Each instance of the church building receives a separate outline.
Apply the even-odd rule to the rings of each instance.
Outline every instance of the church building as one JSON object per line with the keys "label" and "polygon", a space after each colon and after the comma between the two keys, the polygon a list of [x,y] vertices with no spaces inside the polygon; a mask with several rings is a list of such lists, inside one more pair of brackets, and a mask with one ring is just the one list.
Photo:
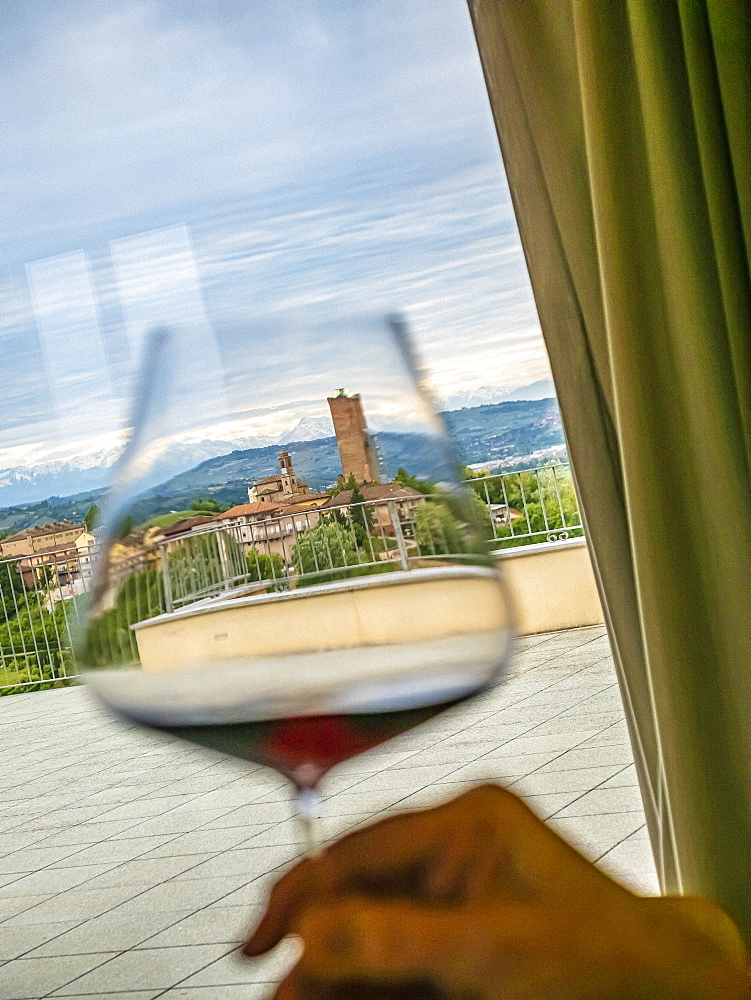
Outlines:
{"label": "church building", "polygon": [[291,457],[287,451],[282,450],[279,455],[279,472],[256,481],[248,490],[248,497],[249,503],[265,503],[283,505],[295,504],[320,498],[327,495],[309,491],[307,484],[298,479],[294,471]]}

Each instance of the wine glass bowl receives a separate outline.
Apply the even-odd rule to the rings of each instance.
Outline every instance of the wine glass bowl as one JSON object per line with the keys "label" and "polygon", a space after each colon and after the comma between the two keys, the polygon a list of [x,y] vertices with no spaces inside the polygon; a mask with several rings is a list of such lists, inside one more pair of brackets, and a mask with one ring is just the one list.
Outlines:
{"label": "wine glass bowl", "polygon": [[[106,535],[79,649],[92,690],[115,712],[155,729],[276,769],[293,782],[306,816],[321,778],[333,767],[425,721],[498,681],[508,656],[512,631],[509,604],[500,574],[486,547],[488,513],[475,494],[460,487],[452,448],[426,393],[403,323],[363,317],[349,319],[347,328],[359,333],[358,351],[342,352],[341,327],[302,326],[285,340],[292,357],[287,382],[276,385],[276,407],[264,406],[270,387],[253,387],[251,345],[231,359],[217,358],[209,395],[173,361],[180,337],[163,329],[149,337],[129,440],[102,516]],[[259,410],[271,427],[281,411],[295,415],[307,441],[281,435],[284,445],[228,450],[221,428],[259,420]],[[186,469],[199,441],[210,457]],[[189,494],[194,508],[160,513]]]}

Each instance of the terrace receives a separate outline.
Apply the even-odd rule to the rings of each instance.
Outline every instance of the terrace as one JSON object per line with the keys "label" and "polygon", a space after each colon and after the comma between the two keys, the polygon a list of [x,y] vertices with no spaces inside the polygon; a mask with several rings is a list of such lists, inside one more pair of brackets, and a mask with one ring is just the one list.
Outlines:
{"label": "terrace", "polygon": [[[105,641],[120,643],[126,656],[137,655],[136,632],[124,627],[190,606],[292,588],[306,582],[392,570],[405,570],[440,563],[461,539],[444,517],[424,517],[434,498],[404,489],[418,498],[378,500],[339,506],[334,511],[308,510],[267,517],[244,526],[203,517],[182,521],[183,530],[139,529],[110,552],[111,576],[118,628]],[[568,464],[548,466],[468,479],[484,513],[486,538],[502,563],[512,594],[522,635],[603,622]],[[22,554],[0,558],[0,693],[34,689],[75,677],[78,672],[72,641],[78,627],[81,610],[80,597],[92,584],[92,553],[88,547],[79,552],[72,540],[66,548],[47,551],[32,570]],[[335,538],[315,533],[324,517],[335,529]]]}
{"label": "terrace", "polygon": [[[290,941],[263,962],[242,961],[236,953],[272,881],[302,851],[286,784],[275,774],[116,722],[102,712],[83,688],[71,687],[0,699],[0,995],[6,1000],[37,1000],[41,997],[205,1000],[266,998],[295,955]],[[327,784],[322,827],[329,838],[392,811],[429,805],[480,781],[499,781],[512,788],[586,855],[640,893],[658,892],[618,689],[604,629],[597,626],[522,637],[507,680],[487,695],[337,769]]]}

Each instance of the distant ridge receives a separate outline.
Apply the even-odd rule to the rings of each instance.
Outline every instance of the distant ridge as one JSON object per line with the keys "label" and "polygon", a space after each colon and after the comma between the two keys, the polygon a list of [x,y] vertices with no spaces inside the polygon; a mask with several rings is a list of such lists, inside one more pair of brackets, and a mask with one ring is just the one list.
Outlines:
{"label": "distant ridge", "polygon": [[450,411],[465,408],[472,408],[483,405],[492,405],[502,402],[522,401],[526,400],[533,401],[546,398],[555,398],[555,388],[551,379],[541,379],[527,385],[503,392],[493,387],[480,387],[475,389],[462,391],[447,397],[441,401],[445,409]]}
{"label": "distant ridge", "polygon": [[[556,399],[544,398],[537,400],[506,401],[444,411],[443,417],[466,463],[518,463],[528,457],[536,463],[545,449],[560,449],[564,442]],[[239,448],[203,460],[149,491],[133,514],[142,522],[156,515],[187,509],[194,499],[210,496],[223,503],[237,503],[246,500],[248,483],[275,470],[280,443],[257,447]],[[86,482],[80,484],[75,496],[55,496],[44,501],[0,507],[0,530],[12,530],[85,513],[87,501],[91,503],[100,490],[85,491]],[[341,469],[337,445],[333,436],[293,440],[285,433],[285,443],[292,455],[296,471],[312,488],[322,489],[334,482]],[[420,467],[424,453],[423,440],[419,435],[381,430],[377,436],[387,476],[393,476],[401,465],[415,475],[431,476],[431,469]],[[313,433],[316,428],[311,422],[304,426],[297,425],[290,433]]]}

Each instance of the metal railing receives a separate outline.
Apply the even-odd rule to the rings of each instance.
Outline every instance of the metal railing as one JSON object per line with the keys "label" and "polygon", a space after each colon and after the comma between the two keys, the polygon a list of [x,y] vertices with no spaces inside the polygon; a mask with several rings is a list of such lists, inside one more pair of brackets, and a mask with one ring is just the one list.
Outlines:
{"label": "metal railing", "polygon": [[464,481],[485,504],[490,515],[492,535],[490,539],[500,549],[535,543],[556,542],[583,535],[584,531],[570,468],[567,462],[516,471],[482,475]]}
{"label": "metal railing", "polygon": [[64,685],[77,671],[73,653],[73,636],[79,625],[82,610],[80,598],[87,590],[92,577],[91,554],[81,556],[68,548],[9,559],[0,559],[0,694]]}
{"label": "metal railing", "polygon": [[[484,548],[476,542],[481,535],[494,549],[540,542],[551,542],[584,534],[569,469],[565,464],[476,477],[467,481],[469,500],[444,493],[391,498],[315,508],[268,517],[222,519],[189,532],[138,546],[130,555],[126,543],[118,547],[121,558],[109,562],[110,584],[102,636],[126,658],[138,657],[131,624],[205,601],[314,585],[319,582],[434,564],[443,560],[476,559]],[[0,694],[64,685],[77,673],[72,640],[83,614],[83,601],[92,579],[92,551],[83,556],[68,548],[0,561]]]}
{"label": "metal railing", "polygon": [[433,556],[442,549],[441,544],[426,535],[422,547],[415,541],[416,517],[403,503],[388,499],[316,509],[252,520],[241,517],[217,527],[159,542],[159,563],[168,612],[204,599],[256,590],[279,590],[310,585],[324,578],[388,571],[394,568],[409,569],[413,558]]}

